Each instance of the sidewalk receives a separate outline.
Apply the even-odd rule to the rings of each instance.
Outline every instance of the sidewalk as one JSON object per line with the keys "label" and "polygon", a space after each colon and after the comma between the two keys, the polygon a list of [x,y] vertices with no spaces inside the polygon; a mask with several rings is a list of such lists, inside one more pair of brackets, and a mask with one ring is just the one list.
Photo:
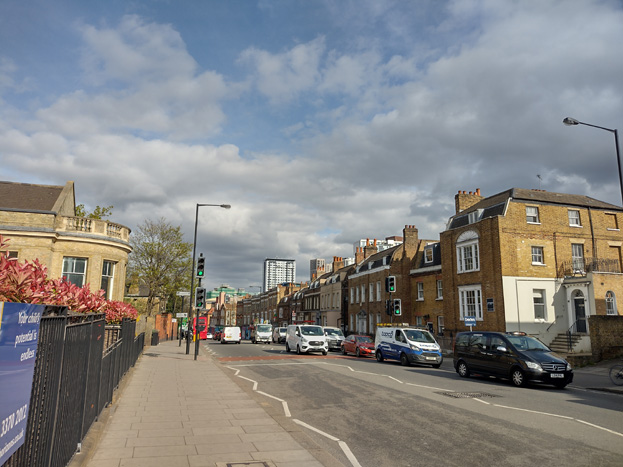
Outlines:
{"label": "sidewalk", "polygon": [[211,358],[199,355],[197,362],[193,360],[194,343],[189,356],[185,354],[185,345],[179,346],[177,341],[167,341],[153,347],[147,347],[135,366],[125,377],[113,404],[106,409],[85,440],[82,452],[74,456],[69,467],[192,467],[215,466],[220,467],[242,465],[252,467],[290,466],[313,467],[343,465],[326,452],[320,451],[296,428],[286,429],[248,394],[235,384]]}

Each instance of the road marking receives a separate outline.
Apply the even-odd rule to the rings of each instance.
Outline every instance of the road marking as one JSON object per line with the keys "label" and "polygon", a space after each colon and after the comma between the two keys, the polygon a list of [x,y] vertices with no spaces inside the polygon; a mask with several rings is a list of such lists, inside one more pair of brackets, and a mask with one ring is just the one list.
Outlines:
{"label": "road marking", "polygon": [[582,420],[576,419],[574,419],[580,423],[602,430],[618,436],[623,437],[623,434],[606,428],[596,425],[590,423]]}

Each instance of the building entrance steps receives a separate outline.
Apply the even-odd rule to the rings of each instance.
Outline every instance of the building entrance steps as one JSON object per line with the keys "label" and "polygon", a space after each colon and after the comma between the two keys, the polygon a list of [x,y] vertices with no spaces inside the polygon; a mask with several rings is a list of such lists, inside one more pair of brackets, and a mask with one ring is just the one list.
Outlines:
{"label": "building entrance steps", "polygon": [[94,425],[84,442],[82,452],[75,455],[68,467],[178,467],[194,467],[235,465],[260,466],[300,466],[304,467],[339,466],[344,465],[328,453],[322,450],[299,430],[287,428],[268,412],[248,393],[235,383],[211,357],[200,354],[196,361],[185,353],[185,346],[179,346],[177,341],[166,341],[154,347],[147,347],[133,369],[128,373],[113,402]]}

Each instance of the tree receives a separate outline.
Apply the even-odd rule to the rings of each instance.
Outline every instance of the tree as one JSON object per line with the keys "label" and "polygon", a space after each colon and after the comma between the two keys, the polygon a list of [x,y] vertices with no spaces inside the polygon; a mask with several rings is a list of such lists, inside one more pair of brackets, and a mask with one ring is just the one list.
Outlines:
{"label": "tree", "polygon": [[80,204],[75,207],[75,217],[81,217],[95,219],[103,219],[107,218],[112,214],[112,210],[115,206],[100,207],[98,204],[92,213],[87,213],[84,204]]}
{"label": "tree", "polygon": [[180,226],[174,227],[161,217],[158,221],[147,220],[142,224],[138,226],[137,231],[132,234],[130,242],[133,248],[129,261],[129,275],[137,278],[148,290],[146,311],[148,315],[152,314],[156,299],[166,300],[176,291],[187,287],[190,282],[190,276],[192,269],[192,243],[184,242]]}

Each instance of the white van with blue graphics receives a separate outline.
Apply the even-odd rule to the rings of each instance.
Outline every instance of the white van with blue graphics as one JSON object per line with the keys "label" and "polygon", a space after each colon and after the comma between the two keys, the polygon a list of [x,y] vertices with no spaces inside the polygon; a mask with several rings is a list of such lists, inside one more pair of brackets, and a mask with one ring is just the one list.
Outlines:
{"label": "white van with blue graphics", "polygon": [[443,361],[443,356],[439,345],[433,336],[428,330],[394,325],[395,326],[377,326],[375,344],[376,350],[375,355],[378,362],[382,362],[386,359],[399,361],[404,366],[408,366],[413,363],[430,365],[435,368],[439,368]]}

